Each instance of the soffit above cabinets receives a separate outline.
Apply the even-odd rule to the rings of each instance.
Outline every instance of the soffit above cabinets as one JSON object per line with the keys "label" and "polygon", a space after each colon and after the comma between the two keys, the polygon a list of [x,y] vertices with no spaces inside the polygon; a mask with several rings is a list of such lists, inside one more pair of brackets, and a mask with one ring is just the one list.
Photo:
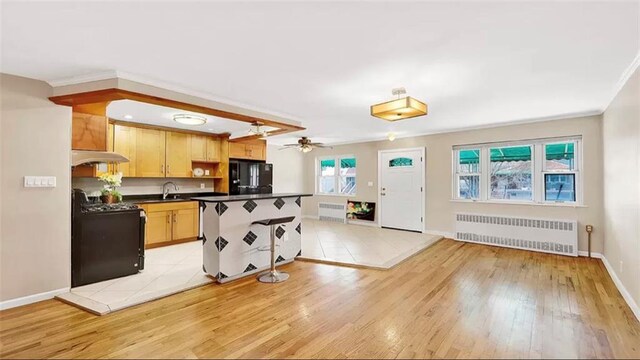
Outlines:
{"label": "soffit above cabinets", "polygon": [[[232,138],[234,137],[247,136],[251,124],[209,115],[162,106],[129,100],[118,100],[110,103],[107,108],[107,115],[110,119],[154,126],[167,127],[215,134],[230,133]],[[179,123],[173,120],[173,116],[179,114],[193,114],[207,118],[207,124],[192,126]],[[279,129],[276,127],[264,127],[269,131]]]}

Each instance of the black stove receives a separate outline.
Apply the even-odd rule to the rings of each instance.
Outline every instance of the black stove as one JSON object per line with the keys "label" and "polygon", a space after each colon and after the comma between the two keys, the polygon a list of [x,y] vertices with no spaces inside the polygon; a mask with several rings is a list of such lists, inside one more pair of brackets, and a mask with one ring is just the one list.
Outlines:
{"label": "black stove", "polygon": [[137,273],[144,268],[144,234],[146,218],[144,211],[135,204],[127,203],[104,204],[89,201],[85,192],[79,189],[74,189],[72,195],[72,287],[84,285]]}
{"label": "black stove", "polygon": [[136,205],[131,203],[116,203],[112,204],[96,203],[85,203],[81,205],[81,212],[111,212],[120,211],[137,210],[141,209]]}

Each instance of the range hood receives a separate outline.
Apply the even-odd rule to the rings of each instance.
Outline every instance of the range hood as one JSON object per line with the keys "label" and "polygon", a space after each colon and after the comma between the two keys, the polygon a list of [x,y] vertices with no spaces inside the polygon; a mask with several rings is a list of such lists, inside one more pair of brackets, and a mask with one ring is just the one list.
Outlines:
{"label": "range hood", "polygon": [[76,166],[84,164],[109,163],[120,163],[129,162],[129,159],[119,154],[114,152],[94,151],[76,150],[72,150],[72,156],[71,165]]}

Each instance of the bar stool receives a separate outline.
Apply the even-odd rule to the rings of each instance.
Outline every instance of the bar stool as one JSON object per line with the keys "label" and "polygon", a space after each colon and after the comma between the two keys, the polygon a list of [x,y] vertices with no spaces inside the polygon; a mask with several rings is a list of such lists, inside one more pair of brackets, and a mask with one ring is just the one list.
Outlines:
{"label": "bar stool", "polygon": [[258,281],[265,283],[276,283],[285,281],[289,278],[289,274],[282,272],[278,272],[275,267],[275,250],[276,246],[275,241],[276,237],[275,233],[277,225],[282,224],[289,223],[293,221],[295,217],[291,215],[290,217],[272,218],[252,222],[251,225],[257,225],[270,226],[270,247],[271,257],[270,270],[262,273],[257,276]]}

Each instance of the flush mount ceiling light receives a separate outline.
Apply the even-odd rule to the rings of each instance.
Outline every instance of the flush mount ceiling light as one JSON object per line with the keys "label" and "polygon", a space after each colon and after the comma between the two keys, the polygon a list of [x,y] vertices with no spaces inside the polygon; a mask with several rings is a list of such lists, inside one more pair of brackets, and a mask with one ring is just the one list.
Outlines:
{"label": "flush mount ceiling light", "polygon": [[388,121],[394,121],[421,116],[427,115],[427,104],[408,96],[401,98],[401,95],[406,95],[406,90],[403,88],[396,88],[392,90],[392,95],[399,97],[395,100],[373,105],[371,107],[371,115]]}
{"label": "flush mount ceiling light", "polygon": [[263,127],[264,124],[259,122],[256,122],[252,123],[248,132],[251,135],[257,135],[263,137],[269,136],[268,135],[268,133]]}
{"label": "flush mount ceiling light", "polygon": [[187,114],[177,114],[173,116],[173,120],[177,122],[182,124],[194,126],[206,124],[207,120],[205,117],[197,115]]}

